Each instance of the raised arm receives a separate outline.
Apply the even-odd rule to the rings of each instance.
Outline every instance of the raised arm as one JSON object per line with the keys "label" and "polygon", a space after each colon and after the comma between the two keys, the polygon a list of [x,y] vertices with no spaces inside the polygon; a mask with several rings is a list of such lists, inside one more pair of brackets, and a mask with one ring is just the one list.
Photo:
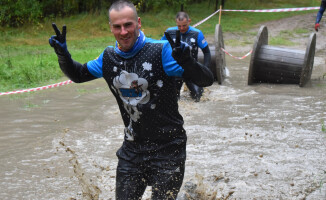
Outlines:
{"label": "raised arm", "polygon": [[172,48],[172,56],[180,66],[184,69],[183,78],[188,79],[195,83],[197,85],[201,87],[206,87],[212,85],[214,80],[213,74],[211,72],[208,68],[198,62],[191,56],[190,47],[185,43],[180,41],[180,32],[178,29],[176,33],[176,38],[175,43],[173,40],[169,34],[169,33],[165,32],[165,35],[170,44]]}
{"label": "raised arm", "polygon": [[210,68],[211,59],[211,55],[210,50],[208,44],[206,47],[202,49],[204,57],[204,65],[209,68]]}
{"label": "raised arm", "polygon": [[51,23],[56,35],[54,35],[49,39],[49,43],[51,47],[53,47],[56,54],[57,54],[59,65],[64,74],[71,80],[76,83],[79,83],[89,81],[95,79],[96,77],[92,75],[89,71],[87,67],[87,64],[82,64],[72,59],[70,54],[67,48],[66,39],[66,26],[64,25],[61,33],[60,31],[57,27],[55,23]]}

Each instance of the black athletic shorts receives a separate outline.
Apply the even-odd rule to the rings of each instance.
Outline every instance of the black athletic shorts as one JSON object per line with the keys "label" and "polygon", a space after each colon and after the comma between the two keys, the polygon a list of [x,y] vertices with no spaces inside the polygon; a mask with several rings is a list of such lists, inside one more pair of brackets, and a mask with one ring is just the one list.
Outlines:
{"label": "black athletic shorts", "polygon": [[177,165],[173,165],[168,168],[161,168],[157,166],[157,163],[145,162],[135,167],[132,163],[124,160],[119,160],[117,171],[116,180],[116,200],[140,200],[147,186],[152,186],[152,195],[151,200],[175,200],[182,184],[184,175],[184,171],[185,167],[184,163]]}
{"label": "black athletic shorts", "polygon": [[184,142],[177,144],[164,146],[155,151],[141,152],[134,152],[133,149],[129,149],[126,143],[118,150],[117,155],[119,159],[116,175],[116,200],[140,200],[147,186],[152,186],[152,200],[175,200],[182,184],[185,170],[186,146]]}

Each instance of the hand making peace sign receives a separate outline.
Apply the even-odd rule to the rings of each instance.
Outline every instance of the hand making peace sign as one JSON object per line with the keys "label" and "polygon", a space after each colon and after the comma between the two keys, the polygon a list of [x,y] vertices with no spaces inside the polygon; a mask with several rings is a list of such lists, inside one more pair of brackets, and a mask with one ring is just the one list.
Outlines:
{"label": "hand making peace sign", "polygon": [[66,54],[68,50],[67,51],[66,36],[66,25],[63,25],[62,32],[58,29],[55,23],[52,23],[52,26],[56,34],[56,35],[51,36],[51,39],[50,37],[49,42],[50,46],[54,48],[56,53],[60,55],[62,55]]}
{"label": "hand making peace sign", "polygon": [[168,32],[165,32],[165,35],[170,44],[172,48],[172,54],[173,58],[177,61],[178,64],[182,66],[186,61],[192,58],[189,45],[186,43],[181,41],[180,30],[177,30],[176,33],[176,37],[175,42],[172,38]]}

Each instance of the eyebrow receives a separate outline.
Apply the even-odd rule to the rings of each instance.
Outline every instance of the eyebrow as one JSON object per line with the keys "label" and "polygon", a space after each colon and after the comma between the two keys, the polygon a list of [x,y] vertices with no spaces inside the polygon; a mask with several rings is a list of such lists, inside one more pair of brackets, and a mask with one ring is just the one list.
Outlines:
{"label": "eyebrow", "polygon": [[127,21],[129,22],[126,22],[122,24],[112,24],[112,26],[128,26],[133,24],[133,22],[131,21]]}

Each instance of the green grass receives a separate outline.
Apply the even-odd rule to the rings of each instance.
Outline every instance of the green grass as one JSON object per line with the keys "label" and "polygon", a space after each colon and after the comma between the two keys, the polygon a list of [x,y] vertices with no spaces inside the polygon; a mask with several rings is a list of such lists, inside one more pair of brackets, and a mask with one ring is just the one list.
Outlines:
{"label": "green grass", "polygon": [[280,46],[278,45],[290,46],[294,46],[295,44],[295,43],[287,39],[282,38],[281,36],[278,36],[270,38],[269,44],[271,45]]}
{"label": "green grass", "polygon": [[297,34],[308,34],[311,32],[307,29],[303,29],[299,28],[300,29],[294,29],[294,33]]}
{"label": "green grass", "polygon": [[284,30],[282,31],[280,31],[279,35],[274,37],[271,37],[269,41],[270,46],[271,45],[275,45],[275,46],[277,45],[292,46],[296,44],[289,39],[294,37],[294,33],[292,31]]}
{"label": "green grass", "polygon": [[[64,76],[59,68],[56,55],[48,43],[49,37],[54,34],[51,23],[54,22],[61,28],[63,24],[67,24],[67,42],[68,48],[74,60],[84,63],[95,58],[109,45],[114,45],[115,40],[109,28],[106,10],[99,13],[84,14],[63,18],[52,18],[45,19],[43,23],[31,25],[27,25],[19,28],[8,28],[0,27],[0,92],[41,86],[58,82]],[[309,12],[317,13],[317,11],[306,11],[302,12],[266,13],[256,13],[222,12],[221,23],[223,27],[223,34],[230,32],[234,32],[243,35],[249,35],[256,34],[249,30],[264,22],[302,14]],[[160,39],[164,31],[171,26],[175,26],[174,16],[178,8],[163,8],[158,11],[147,13],[138,13],[142,20],[142,29],[149,38]],[[272,1],[258,0],[247,1],[239,0],[230,0],[226,2],[226,9],[258,9],[281,8],[301,7],[320,6],[320,0],[276,0]],[[192,20],[193,25],[213,13],[215,5],[206,1],[205,3],[188,5],[185,8]],[[215,31],[215,26],[218,22],[218,15],[215,15],[204,23],[197,27],[203,31],[204,35],[213,35]],[[283,32],[280,36],[271,39],[271,44],[286,44],[291,45],[289,33]],[[228,44],[241,45],[235,41],[226,41]],[[298,28],[295,33],[300,33],[306,31]],[[250,41],[244,41],[243,44],[247,44]]]}

